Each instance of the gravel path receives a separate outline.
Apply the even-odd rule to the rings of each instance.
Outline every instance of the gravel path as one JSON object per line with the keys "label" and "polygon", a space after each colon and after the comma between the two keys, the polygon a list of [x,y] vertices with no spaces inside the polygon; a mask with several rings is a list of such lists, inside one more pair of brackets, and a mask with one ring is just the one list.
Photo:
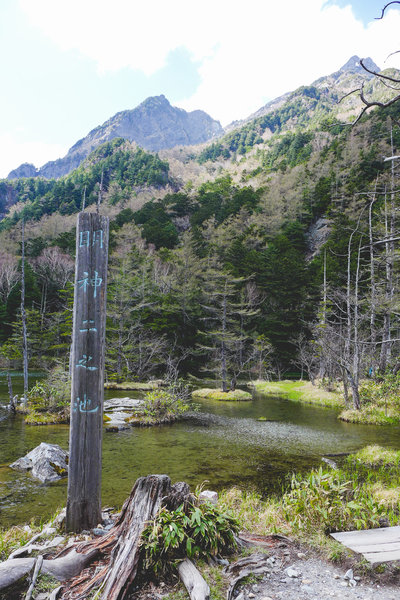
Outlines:
{"label": "gravel path", "polygon": [[368,576],[358,576],[350,569],[337,567],[318,558],[306,556],[302,553],[283,551],[285,552],[272,554],[270,558],[271,567],[259,582],[243,586],[239,585],[234,594],[236,600],[327,600],[331,598],[336,598],[346,600],[365,600],[369,599],[378,600],[400,600],[400,576],[397,584],[380,581],[374,581]]}

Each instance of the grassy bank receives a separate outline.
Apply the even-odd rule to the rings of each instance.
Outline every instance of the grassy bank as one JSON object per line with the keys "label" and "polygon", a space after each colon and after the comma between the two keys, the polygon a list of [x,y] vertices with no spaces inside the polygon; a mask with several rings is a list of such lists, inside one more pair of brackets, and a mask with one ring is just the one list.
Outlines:
{"label": "grassy bank", "polygon": [[294,475],[288,480],[286,488],[282,495],[262,500],[258,494],[233,488],[223,493],[221,500],[231,509],[239,520],[241,527],[253,533],[264,535],[275,533],[286,535],[317,550],[329,559],[340,560],[350,552],[328,535],[332,532],[400,525],[400,452],[386,450],[377,446],[370,446],[346,458],[342,466],[334,469],[326,467],[314,470],[304,476]]}
{"label": "grassy bank", "polygon": [[237,390],[225,392],[217,389],[205,388],[196,390],[192,391],[192,396],[194,399],[198,398],[202,398],[221,401],[246,401],[252,399],[252,395],[245,391],[237,389]]}
{"label": "grassy bank", "polygon": [[149,391],[159,389],[164,383],[160,380],[155,381],[143,382],[130,382],[128,381],[119,383],[110,381],[104,383],[104,388],[109,390],[144,391]]}
{"label": "grassy bank", "polygon": [[392,373],[386,373],[384,378],[378,381],[370,379],[363,381],[360,387],[360,394],[361,410],[346,409],[338,416],[341,420],[354,423],[358,423],[378,425],[398,425],[400,422],[400,405],[399,401],[400,393],[400,375],[395,375]]}
{"label": "grassy bank", "polygon": [[308,381],[293,381],[286,380],[275,382],[253,382],[256,391],[267,394],[286,397],[291,400],[306,403],[333,408],[344,408],[344,402],[342,394],[338,392],[330,392],[317,385],[313,385]]}

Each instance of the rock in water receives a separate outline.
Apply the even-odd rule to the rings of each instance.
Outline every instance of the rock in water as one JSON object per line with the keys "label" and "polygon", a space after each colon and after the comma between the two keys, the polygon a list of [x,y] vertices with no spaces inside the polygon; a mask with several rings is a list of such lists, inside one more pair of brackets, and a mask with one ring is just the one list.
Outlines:
{"label": "rock in water", "polygon": [[10,465],[11,468],[22,471],[30,471],[32,475],[44,483],[57,480],[68,475],[68,453],[59,446],[42,442],[42,443],[27,454]]}

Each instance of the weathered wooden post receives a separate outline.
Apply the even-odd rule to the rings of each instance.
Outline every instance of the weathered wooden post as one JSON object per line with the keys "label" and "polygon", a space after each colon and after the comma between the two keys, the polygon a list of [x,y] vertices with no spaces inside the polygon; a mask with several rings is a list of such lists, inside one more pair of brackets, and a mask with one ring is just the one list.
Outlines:
{"label": "weathered wooden post", "polygon": [[103,417],[104,377],[104,357],[109,221],[108,217],[82,212],[78,214],[77,230],[73,329],[71,370],[71,402],[70,447],[68,490],[66,524],[67,531],[79,531],[95,527],[101,520],[101,460]]}

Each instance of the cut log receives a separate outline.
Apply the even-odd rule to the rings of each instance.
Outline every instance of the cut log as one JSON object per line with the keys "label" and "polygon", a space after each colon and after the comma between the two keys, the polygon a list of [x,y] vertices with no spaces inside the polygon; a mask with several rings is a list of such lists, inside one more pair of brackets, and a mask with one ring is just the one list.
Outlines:
{"label": "cut log", "polygon": [[190,596],[191,600],[209,600],[210,594],[210,589],[207,583],[193,563],[187,558],[178,565],[178,573]]}

